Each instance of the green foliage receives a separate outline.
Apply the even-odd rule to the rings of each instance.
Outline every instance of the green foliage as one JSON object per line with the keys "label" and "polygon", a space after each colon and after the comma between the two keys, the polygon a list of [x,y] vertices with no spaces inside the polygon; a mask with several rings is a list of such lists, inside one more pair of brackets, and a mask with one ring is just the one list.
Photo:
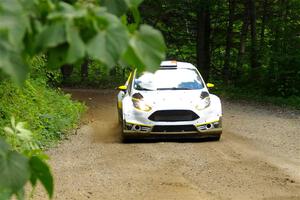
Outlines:
{"label": "green foliage", "polygon": [[45,162],[42,154],[33,155],[29,155],[25,156],[14,150],[0,138],[0,193],[0,200],[7,200],[11,198],[15,194],[18,199],[24,199],[25,197],[24,187],[26,182],[30,180],[34,188],[38,180],[42,183],[46,190],[50,199],[53,194],[53,179],[49,167]]}
{"label": "green foliage", "polygon": [[[157,1],[145,0],[141,6],[141,12],[144,22],[150,24],[161,31],[165,37],[168,48],[167,53],[169,59],[173,59],[185,61],[200,65],[199,60],[200,55],[205,55],[209,50],[208,57],[210,61],[209,69],[210,81],[216,81],[227,85],[228,87],[243,88],[247,87],[254,88],[253,92],[258,91],[255,95],[286,97],[300,96],[300,38],[299,34],[300,26],[300,0],[289,0],[279,1],[275,0],[249,1],[243,1],[239,0],[235,1],[199,0],[171,0]],[[198,38],[201,31],[199,29],[204,22],[200,20],[202,15],[198,12],[207,8],[206,14],[209,18],[209,22],[207,22],[209,38],[209,48],[204,52],[199,48],[202,44]],[[225,63],[226,57],[228,60],[228,78],[224,73]],[[256,67],[252,67],[253,49],[257,49],[254,53],[257,54],[255,59]],[[255,21],[251,23],[251,18],[250,13],[255,15]],[[232,19],[232,32],[229,26],[230,19]],[[230,7],[232,8],[234,3],[234,12],[230,13]],[[249,2],[255,2],[253,7],[249,6]],[[202,71],[204,66],[198,66],[199,70]],[[231,42],[227,39],[231,37]],[[253,37],[251,36],[254,31]]]}
{"label": "green foliage", "polygon": [[118,16],[121,16],[125,14],[128,9],[133,9],[138,7],[143,0],[100,0],[100,4],[106,7],[109,12],[114,14]]}
{"label": "green foliage", "polygon": [[112,68],[109,68],[101,63],[101,62],[94,60],[90,60],[88,66],[88,72],[87,77],[82,78],[81,70],[79,66],[74,66],[74,68],[71,75],[62,82],[61,80],[58,84],[62,84],[66,87],[74,87],[85,88],[87,87],[92,88],[114,88],[121,84],[122,84],[127,80],[128,76],[132,69],[133,68],[127,67],[122,67],[118,65]]}
{"label": "green foliage", "polygon": [[35,187],[37,183],[38,179],[40,181],[46,190],[50,198],[53,196],[54,188],[53,178],[49,167],[48,166],[43,160],[36,156],[32,156],[29,161],[30,168],[31,170],[31,174],[30,181],[33,187]]}
{"label": "green foliage", "polygon": [[[65,64],[74,64],[81,61],[88,56],[99,61],[108,66],[113,66],[121,60],[140,68],[150,66],[159,66],[160,62],[164,57],[165,45],[161,34],[157,31],[148,27],[142,26],[140,30],[137,30],[139,21],[137,8],[142,0],[103,1],[103,5],[108,8],[101,7],[95,3],[86,3],[80,2],[71,4],[63,1],[45,0],[5,0],[0,2],[0,53],[1,57],[0,62],[0,68],[20,83],[25,80],[28,70],[28,65],[27,58],[43,53],[47,55],[48,59],[48,65],[52,68],[57,68]],[[134,26],[125,22],[118,17],[126,14],[128,10],[132,11],[136,21]]]}
{"label": "green foliage", "polygon": [[126,4],[125,0],[104,0],[100,1],[101,4],[106,7],[109,12],[114,14],[118,16],[122,16],[127,10],[127,2]]}
{"label": "green foliage", "polygon": [[[9,81],[3,81],[0,85],[0,96],[2,97],[0,100],[0,127],[4,127],[9,123],[11,114],[19,121],[24,121],[28,122],[28,127],[33,133],[33,137],[39,142],[41,146],[49,146],[54,142],[64,137],[64,133],[68,130],[74,128],[84,110],[84,106],[80,103],[71,101],[70,95],[66,94],[59,90],[53,90],[47,86],[44,80],[35,80],[31,79],[26,81],[24,87],[20,88]],[[3,131],[0,131],[0,135],[4,135]]]}
{"label": "green foliage", "polygon": [[152,70],[156,69],[156,68],[161,64],[156,62],[156,60],[160,60],[160,58],[164,57],[164,51],[165,51],[163,38],[159,32],[151,27],[146,25],[142,25],[137,33],[131,38],[129,46],[129,49],[125,55],[124,58],[128,64],[134,67],[139,67],[147,66],[147,69]]}
{"label": "green foliage", "polygon": [[[46,163],[47,156],[40,150],[52,145],[65,136],[68,131],[76,126],[85,107],[81,103],[72,101],[69,95],[64,94],[62,91],[51,88],[46,83],[51,79],[58,80],[56,71],[46,69],[46,60],[44,56],[38,56],[29,61],[32,70],[29,78],[21,88],[8,79],[0,81],[0,127],[5,127],[0,130],[0,135],[6,139],[7,145],[0,137],[0,199],[10,199],[14,194],[19,199],[25,199],[24,185],[29,181],[34,189],[39,180],[44,187],[51,199],[53,193],[53,178],[50,169]],[[26,121],[26,123],[16,121]]]}
{"label": "green foliage", "polygon": [[87,52],[92,58],[97,59],[108,66],[112,66],[116,64],[121,55],[126,51],[128,44],[128,39],[129,39],[127,31],[125,28],[117,18],[107,13],[104,13],[100,16],[108,20],[110,20],[105,30],[101,30],[88,42],[87,47]]}
{"label": "green foliage", "polygon": [[[6,131],[0,130],[0,135],[5,136],[7,140],[16,150],[33,149],[37,144],[39,148],[42,148],[50,146],[60,139],[65,137],[65,133],[69,130],[75,127],[78,122],[81,115],[85,108],[82,104],[71,100],[70,95],[64,93],[59,89],[54,89],[48,86],[47,83],[51,83],[55,85],[61,82],[60,73],[56,70],[46,69],[47,64],[44,56],[37,56],[27,62],[31,65],[31,70],[30,77],[21,88],[7,79],[0,82],[0,127],[4,127],[11,123],[12,124],[12,131],[7,126]],[[18,133],[18,128],[28,128],[32,133],[27,134],[28,140],[21,139],[18,134],[10,134],[11,132]],[[16,124],[14,118],[18,121],[27,121],[26,125],[22,123]],[[11,116],[15,116],[11,122]]]}
{"label": "green foliage", "polygon": [[5,136],[8,143],[11,144],[13,149],[20,151],[28,150],[32,150],[39,149],[38,145],[37,144],[33,139],[33,135],[31,131],[25,128],[25,124],[24,122],[20,122],[16,123],[14,117],[12,117],[11,120],[11,127],[5,127],[4,130]]}
{"label": "green foliage", "polygon": [[51,69],[47,67],[48,65],[48,63],[45,55],[40,55],[42,56],[36,56],[32,58],[29,62],[30,68],[30,78],[36,80],[41,80],[47,83],[48,85],[57,87],[61,82],[62,80],[62,77],[61,72],[57,69]]}
{"label": "green foliage", "polygon": [[21,82],[25,80],[26,76],[26,72],[28,68],[21,51],[25,48],[22,40],[25,36],[26,32],[29,31],[30,22],[23,8],[20,4],[18,0],[4,0],[0,2],[0,22],[1,20],[0,29],[0,53],[1,57],[0,62],[0,68],[16,80],[16,81]]}
{"label": "green foliage", "polygon": [[28,158],[10,149],[11,148],[0,139],[0,178],[1,176],[0,183],[0,191],[6,191],[9,193],[17,193],[24,185],[29,178],[30,176]]}

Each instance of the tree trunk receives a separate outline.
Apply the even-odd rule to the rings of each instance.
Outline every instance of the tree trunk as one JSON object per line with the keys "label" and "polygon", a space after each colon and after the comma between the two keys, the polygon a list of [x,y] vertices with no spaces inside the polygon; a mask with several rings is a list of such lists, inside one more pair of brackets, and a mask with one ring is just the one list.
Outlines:
{"label": "tree trunk", "polygon": [[261,52],[264,48],[265,40],[264,42],[265,36],[265,25],[267,17],[267,16],[268,0],[264,0],[263,3],[263,9],[261,21],[262,21],[261,24],[260,39],[260,43],[259,45],[260,47]]}
{"label": "tree trunk", "polygon": [[86,80],[88,76],[88,68],[89,60],[87,59],[85,59],[83,63],[81,65],[81,80],[82,82],[86,81]]}
{"label": "tree trunk", "polygon": [[250,18],[251,32],[251,52],[250,56],[251,66],[254,71],[259,67],[258,63],[257,54],[257,42],[256,25],[256,13],[255,0],[248,0],[249,4],[249,14]]}
{"label": "tree trunk", "polygon": [[249,24],[249,10],[248,5],[245,1],[244,5],[244,9],[243,24],[241,29],[240,38],[240,42],[238,55],[237,60],[237,71],[241,71],[240,70],[242,66],[242,61],[245,51],[245,41],[247,36]]}
{"label": "tree trunk", "polygon": [[73,71],[73,66],[68,64],[64,64],[66,65],[61,66],[60,70],[61,68],[61,70],[63,81],[64,83],[68,77],[70,77]]}
{"label": "tree trunk", "polygon": [[223,72],[225,82],[229,83],[228,82],[230,79],[230,52],[232,47],[233,29],[234,15],[235,11],[236,1],[234,0],[229,0],[229,9],[228,22],[226,40],[225,59],[224,63]]}
{"label": "tree trunk", "polygon": [[209,76],[210,66],[210,31],[211,27],[210,22],[210,13],[209,8],[210,0],[205,1],[201,0],[197,7],[197,66],[198,68],[201,72],[205,80],[208,80]]}

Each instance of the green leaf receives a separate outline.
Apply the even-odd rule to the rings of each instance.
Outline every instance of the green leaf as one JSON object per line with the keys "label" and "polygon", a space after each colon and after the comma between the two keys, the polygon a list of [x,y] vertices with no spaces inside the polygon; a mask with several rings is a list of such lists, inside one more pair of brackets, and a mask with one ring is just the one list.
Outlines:
{"label": "green leaf", "polygon": [[125,0],[100,0],[100,4],[105,7],[107,8],[108,12],[109,12],[118,16],[121,16],[126,13],[126,12],[128,8],[128,6]]}
{"label": "green leaf", "polygon": [[24,200],[25,198],[25,192],[24,188],[21,188],[16,194],[18,200]]}
{"label": "green leaf", "polygon": [[46,190],[47,192],[49,197],[52,198],[53,194],[54,187],[53,182],[53,178],[49,168],[47,164],[38,157],[34,156],[30,159],[29,163],[30,163],[31,176],[30,180],[34,187],[36,183],[37,178],[40,181]]}
{"label": "green leaf", "polygon": [[139,69],[139,70],[143,70],[145,69],[144,62],[143,64],[139,58],[138,58],[133,49],[130,45],[127,50],[123,56],[123,60],[129,65]]}
{"label": "green leaf", "polygon": [[0,187],[0,199],[3,200],[10,200],[10,198],[12,195],[12,194],[11,190],[7,189],[1,189]]}
{"label": "green leaf", "polygon": [[3,154],[5,154],[10,150],[10,146],[0,138],[0,156]]}
{"label": "green leaf", "polygon": [[47,66],[48,64],[49,68],[55,69],[62,66],[62,65],[66,63],[65,61],[67,56],[68,48],[69,48],[67,44],[66,43],[61,45],[60,45],[55,48],[52,48],[48,50],[48,61]]}
{"label": "green leaf", "polygon": [[74,63],[85,56],[85,45],[80,36],[79,31],[77,28],[71,25],[68,25],[66,30],[67,34],[67,40],[69,44],[69,46],[66,59],[66,63],[72,64],[73,63]]}
{"label": "green leaf", "polygon": [[135,32],[131,39],[129,43],[129,47],[123,58],[128,64],[138,68],[142,68],[145,67],[149,70],[153,70],[157,68],[165,57],[165,49],[166,49],[163,37],[160,32],[147,25],[142,25],[139,30]]}
{"label": "green leaf", "polygon": [[0,178],[1,176],[0,183],[0,189],[8,189],[15,193],[19,192],[22,187],[23,189],[23,187],[29,178],[30,174],[28,158],[20,154],[15,151],[10,150],[10,148],[4,141],[0,139]]}
{"label": "green leaf", "polygon": [[101,30],[88,42],[87,47],[87,51],[89,55],[93,58],[98,60],[109,66],[114,65],[120,58],[122,54],[126,51],[128,44],[129,36],[128,38],[128,33],[126,29],[117,18],[107,13],[104,17],[109,23],[105,30]]}
{"label": "green leaf", "polygon": [[14,132],[12,128],[8,127],[4,127],[4,132],[8,135],[14,135],[15,132]]}
{"label": "green leaf", "polygon": [[127,4],[128,7],[131,8],[136,8],[144,1],[142,0],[125,0]]}
{"label": "green leaf", "polygon": [[62,22],[56,22],[56,23],[46,26],[37,37],[36,44],[36,49],[37,51],[46,50],[44,49],[55,47],[67,41],[65,30],[65,24]]}
{"label": "green leaf", "polygon": [[18,0],[2,0],[0,3],[1,12],[0,13],[0,30],[3,31],[7,31],[8,35],[9,42],[15,46],[16,46],[21,49],[23,47],[22,42],[23,39],[27,29],[29,29],[30,25],[29,19],[24,9]]}
{"label": "green leaf", "polygon": [[0,35],[0,69],[1,69],[7,74],[11,76],[13,80],[20,84],[23,83],[26,78],[28,70],[28,68],[26,64],[25,64],[21,55],[20,49],[18,49],[11,44]]}
{"label": "green leaf", "polygon": [[143,0],[100,0],[101,5],[102,5],[107,8],[108,12],[109,12],[115,15],[120,17],[121,16],[125,14],[126,14],[127,10],[130,9],[136,8],[141,4]]}
{"label": "green leaf", "polygon": [[48,19],[50,20],[63,19],[68,19],[68,20],[72,19],[85,17],[87,13],[87,10],[83,7],[78,7],[78,8],[67,3],[62,1],[60,2],[59,3],[59,10],[51,13],[48,15]]}
{"label": "green leaf", "polygon": [[36,175],[33,173],[31,173],[30,180],[32,186],[35,187],[38,179]]}

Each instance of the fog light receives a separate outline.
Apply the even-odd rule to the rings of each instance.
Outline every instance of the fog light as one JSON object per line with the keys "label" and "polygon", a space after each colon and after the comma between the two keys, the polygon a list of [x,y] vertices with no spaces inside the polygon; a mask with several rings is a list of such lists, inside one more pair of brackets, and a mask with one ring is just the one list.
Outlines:
{"label": "fog light", "polygon": [[206,130],[206,126],[204,125],[196,127],[201,130]]}
{"label": "fog light", "polygon": [[136,124],[126,123],[126,129],[131,131],[140,132],[150,132],[152,128],[151,126],[147,126]]}
{"label": "fog light", "polygon": [[139,125],[134,125],[133,128],[133,130],[138,131],[142,130],[141,129],[141,126]]}
{"label": "fog light", "polygon": [[219,122],[214,122],[213,124],[214,128],[219,128],[220,124]]}
{"label": "fog light", "polygon": [[128,130],[132,130],[133,126],[133,124],[126,123],[125,129],[126,128]]}

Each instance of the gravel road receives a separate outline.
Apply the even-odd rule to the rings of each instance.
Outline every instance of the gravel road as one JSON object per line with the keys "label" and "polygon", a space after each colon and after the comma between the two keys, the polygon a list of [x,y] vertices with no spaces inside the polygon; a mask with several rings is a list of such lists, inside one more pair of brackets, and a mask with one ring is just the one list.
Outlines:
{"label": "gravel road", "polygon": [[[86,102],[89,108],[77,133],[56,147],[48,151],[51,158],[50,162],[55,178],[55,194],[54,199],[96,199],[144,199],[148,200],[165,199],[178,199],[225,200],[230,199],[299,200],[300,196],[300,114],[294,111],[267,106],[257,105],[250,105],[244,102],[235,102],[223,101],[224,117],[224,132],[219,142],[205,141],[158,141],[123,144],[120,141],[116,109],[115,92],[108,90],[68,90],[74,98]],[[34,199],[46,199],[46,195],[39,186]]]}

